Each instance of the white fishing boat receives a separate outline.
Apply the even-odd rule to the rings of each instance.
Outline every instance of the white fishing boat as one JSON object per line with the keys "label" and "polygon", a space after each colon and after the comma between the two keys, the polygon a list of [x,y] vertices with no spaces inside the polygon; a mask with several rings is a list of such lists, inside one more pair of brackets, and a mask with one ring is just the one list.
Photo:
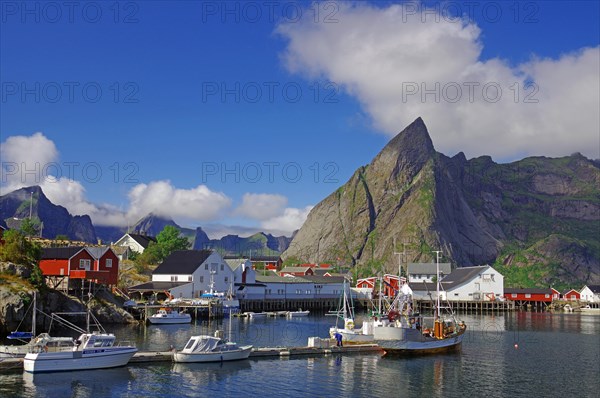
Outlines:
{"label": "white fishing boat", "polygon": [[201,335],[191,337],[184,348],[180,351],[174,351],[173,358],[174,362],[183,363],[218,362],[241,360],[248,358],[252,349],[252,345],[240,346],[233,342],[229,342],[221,338],[217,330],[215,336]]}
{"label": "white fishing boat", "polygon": [[437,265],[437,289],[435,314],[431,322],[419,314],[412,312],[412,292],[406,284],[398,293],[385,319],[381,319],[373,325],[373,333],[375,342],[384,350],[386,355],[420,355],[441,353],[459,349],[463,339],[466,326],[463,322],[458,322],[455,317],[450,306],[443,307],[451,312],[448,316],[444,316],[441,311],[442,307],[440,302],[441,280],[439,272],[439,257],[441,252],[437,251],[436,261]]}
{"label": "white fishing boat", "polygon": [[94,320],[100,331],[92,333],[89,332],[89,317],[93,316],[88,312],[88,326],[87,332],[66,321],[64,322],[82,333],[77,340],[65,341],[48,341],[45,345],[36,346],[33,351],[26,354],[24,360],[24,370],[31,373],[98,369],[117,367],[126,365],[137,350],[136,346],[115,344],[115,336],[106,332],[94,317]]}
{"label": "white fishing boat", "polygon": [[[345,343],[356,344],[372,342],[374,339],[372,334],[367,333],[363,333],[363,329],[360,328],[356,329],[354,322],[354,311],[351,293],[349,291],[346,281],[344,281],[344,288],[337,314],[336,325],[330,328],[329,332],[331,338],[337,339],[338,336],[341,336],[341,344]],[[341,321],[343,322],[342,326],[337,325]],[[369,326],[366,324],[362,326]]]}
{"label": "white fishing boat", "polygon": [[174,309],[168,308],[160,308],[157,312],[148,318],[148,321],[152,324],[180,324],[191,323],[191,315],[188,313],[178,311]]}
{"label": "white fishing boat", "polygon": [[594,308],[589,305],[586,305],[582,307],[581,306],[580,311],[583,312],[593,314],[600,314],[600,308]]}

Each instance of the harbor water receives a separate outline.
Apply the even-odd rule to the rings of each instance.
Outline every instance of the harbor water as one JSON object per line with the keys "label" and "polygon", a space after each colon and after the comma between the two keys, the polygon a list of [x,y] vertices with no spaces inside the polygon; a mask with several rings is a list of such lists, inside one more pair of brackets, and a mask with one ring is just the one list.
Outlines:
{"label": "harbor water", "polygon": [[[459,315],[469,325],[460,353],[411,358],[388,358],[378,353],[356,354],[334,354],[316,357],[254,359],[220,364],[176,364],[170,363],[136,364],[114,369],[42,374],[16,372],[0,373],[0,397],[75,397],[79,398],[126,397],[228,397],[249,395],[299,397],[362,397],[415,396],[448,397],[480,396],[491,397],[543,397],[560,396],[597,397],[600,390],[600,316],[575,313],[565,314],[515,312],[492,315]],[[212,334],[216,330],[223,330],[239,343],[250,343],[257,347],[305,346],[310,336],[326,337],[336,318],[312,315],[304,318],[228,319],[210,322],[200,321],[187,325],[120,326],[109,328],[119,339],[133,341],[141,351],[167,351],[171,346],[181,349],[191,334]]]}

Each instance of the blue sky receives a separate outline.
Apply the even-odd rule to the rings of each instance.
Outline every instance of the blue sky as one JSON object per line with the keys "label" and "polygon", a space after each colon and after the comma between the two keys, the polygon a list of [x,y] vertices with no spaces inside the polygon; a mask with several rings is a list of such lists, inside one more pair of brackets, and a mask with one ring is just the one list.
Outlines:
{"label": "blue sky", "polygon": [[[152,210],[171,217],[186,227],[204,226],[215,237],[224,233],[263,230],[287,233],[300,226],[309,209],[347,180],[358,167],[369,162],[394,134],[422,115],[438,150],[450,156],[462,150],[469,158],[489,154],[502,163],[530,155],[562,156],[576,151],[598,158],[598,86],[599,2],[501,2],[351,3],[227,2],[161,1],[87,2],[1,2],[0,77],[2,85],[0,128],[3,163],[2,192],[40,180],[50,198],[75,214],[88,213],[97,224],[126,224]],[[465,89],[466,82],[479,83],[475,92],[481,95],[481,86],[492,83],[492,91],[470,102],[465,91],[456,101],[455,87]],[[436,88],[442,99],[423,94],[423,88]],[[489,98],[499,86],[503,99]],[[526,83],[537,82],[537,91]]]}

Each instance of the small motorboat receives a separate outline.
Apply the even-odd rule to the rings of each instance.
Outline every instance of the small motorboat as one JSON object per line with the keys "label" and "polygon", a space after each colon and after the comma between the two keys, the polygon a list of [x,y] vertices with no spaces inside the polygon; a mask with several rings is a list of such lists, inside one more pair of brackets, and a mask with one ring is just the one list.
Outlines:
{"label": "small motorboat", "polygon": [[24,360],[24,370],[31,373],[98,369],[125,366],[137,351],[136,347],[129,345],[115,345],[115,335],[106,333],[84,333],[75,341],[50,341],[42,346],[38,346],[36,352],[26,353]]}
{"label": "small motorboat", "polygon": [[149,317],[148,320],[151,324],[178,324],[191,323],[191,314],[187,313],[168,308],[160,308],[157,313]]}
{"label": "small motorboat", "polygon": [[247,316],[251,319],[260,319],[268,317],[266,312],[254,313],[256,312],[246,312]]}
{"label": "small motorboat", "polygon": [[183,363],[218,362],[230,361],[247,359],[251,353],[252,345],[240,346],[233,342],[228,342],[221,337],[222,331],[217,331],[214,336],[204,335],[192,336],[189,340],[184,348],[180,351],[174,351],[173,356],[174,362]]}
{"label": "small motorboat", "polygon": [[287,316],[288,318],[299,317],[305,317],[309,315],[310,311],[308,310],[303,311],[300,309],[297,311],[291,311],[287,312]]}

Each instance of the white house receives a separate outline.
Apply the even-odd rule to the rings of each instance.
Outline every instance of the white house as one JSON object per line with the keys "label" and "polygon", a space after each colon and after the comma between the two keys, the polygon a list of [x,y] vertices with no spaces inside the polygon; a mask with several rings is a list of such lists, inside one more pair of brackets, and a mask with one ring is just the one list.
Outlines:
{"label": "white house", "polygon": [[130,250],[139,253],[143,253],[144,251],[150,244],[152,242],[156,243],[156,238],[154,237],[138,234],[131,233],[127,233],[112,245],[115,246],[129,247]]}
{"label": "white house", "polygon": [[[422,282],[429,283],[433,282],[437,274],[437,263],[409,263],[407,269],[408,279],[409,283],[418,283]],[[451,263],[440,263],[439,266],[441,280],[442,279],[451,273]]]}
{"label": "white house", "polygon": [[592,302],[600,302],[600,285],[586,285],[581,289],[580,294],[580,299],[581,301]]}
{"label": "white house", "polygon": [[[440,295],[441,299],[447,299],[450,301],[491,301],[500,299],[504,296],[503,275],[498,272],[489,265],[484,266],[464,267],[457,268],[444,278],[441,285],[443,289]],[[409,284],[412,290],[414,299],[435,300],[436,288],[436,283],[421,283]]]}
{"label": "white house", "polygon": [[219,253],[211,250],[181,250],[172,252],[152,273],[152,281],[147,283],[132,287],[130,290],[143,292],[152,291],[165,291],[175,298],[199,298],[203,293],[218,292],[226,293],[229,289],[234,280],[234,274],[230,267],[223,259]]}

